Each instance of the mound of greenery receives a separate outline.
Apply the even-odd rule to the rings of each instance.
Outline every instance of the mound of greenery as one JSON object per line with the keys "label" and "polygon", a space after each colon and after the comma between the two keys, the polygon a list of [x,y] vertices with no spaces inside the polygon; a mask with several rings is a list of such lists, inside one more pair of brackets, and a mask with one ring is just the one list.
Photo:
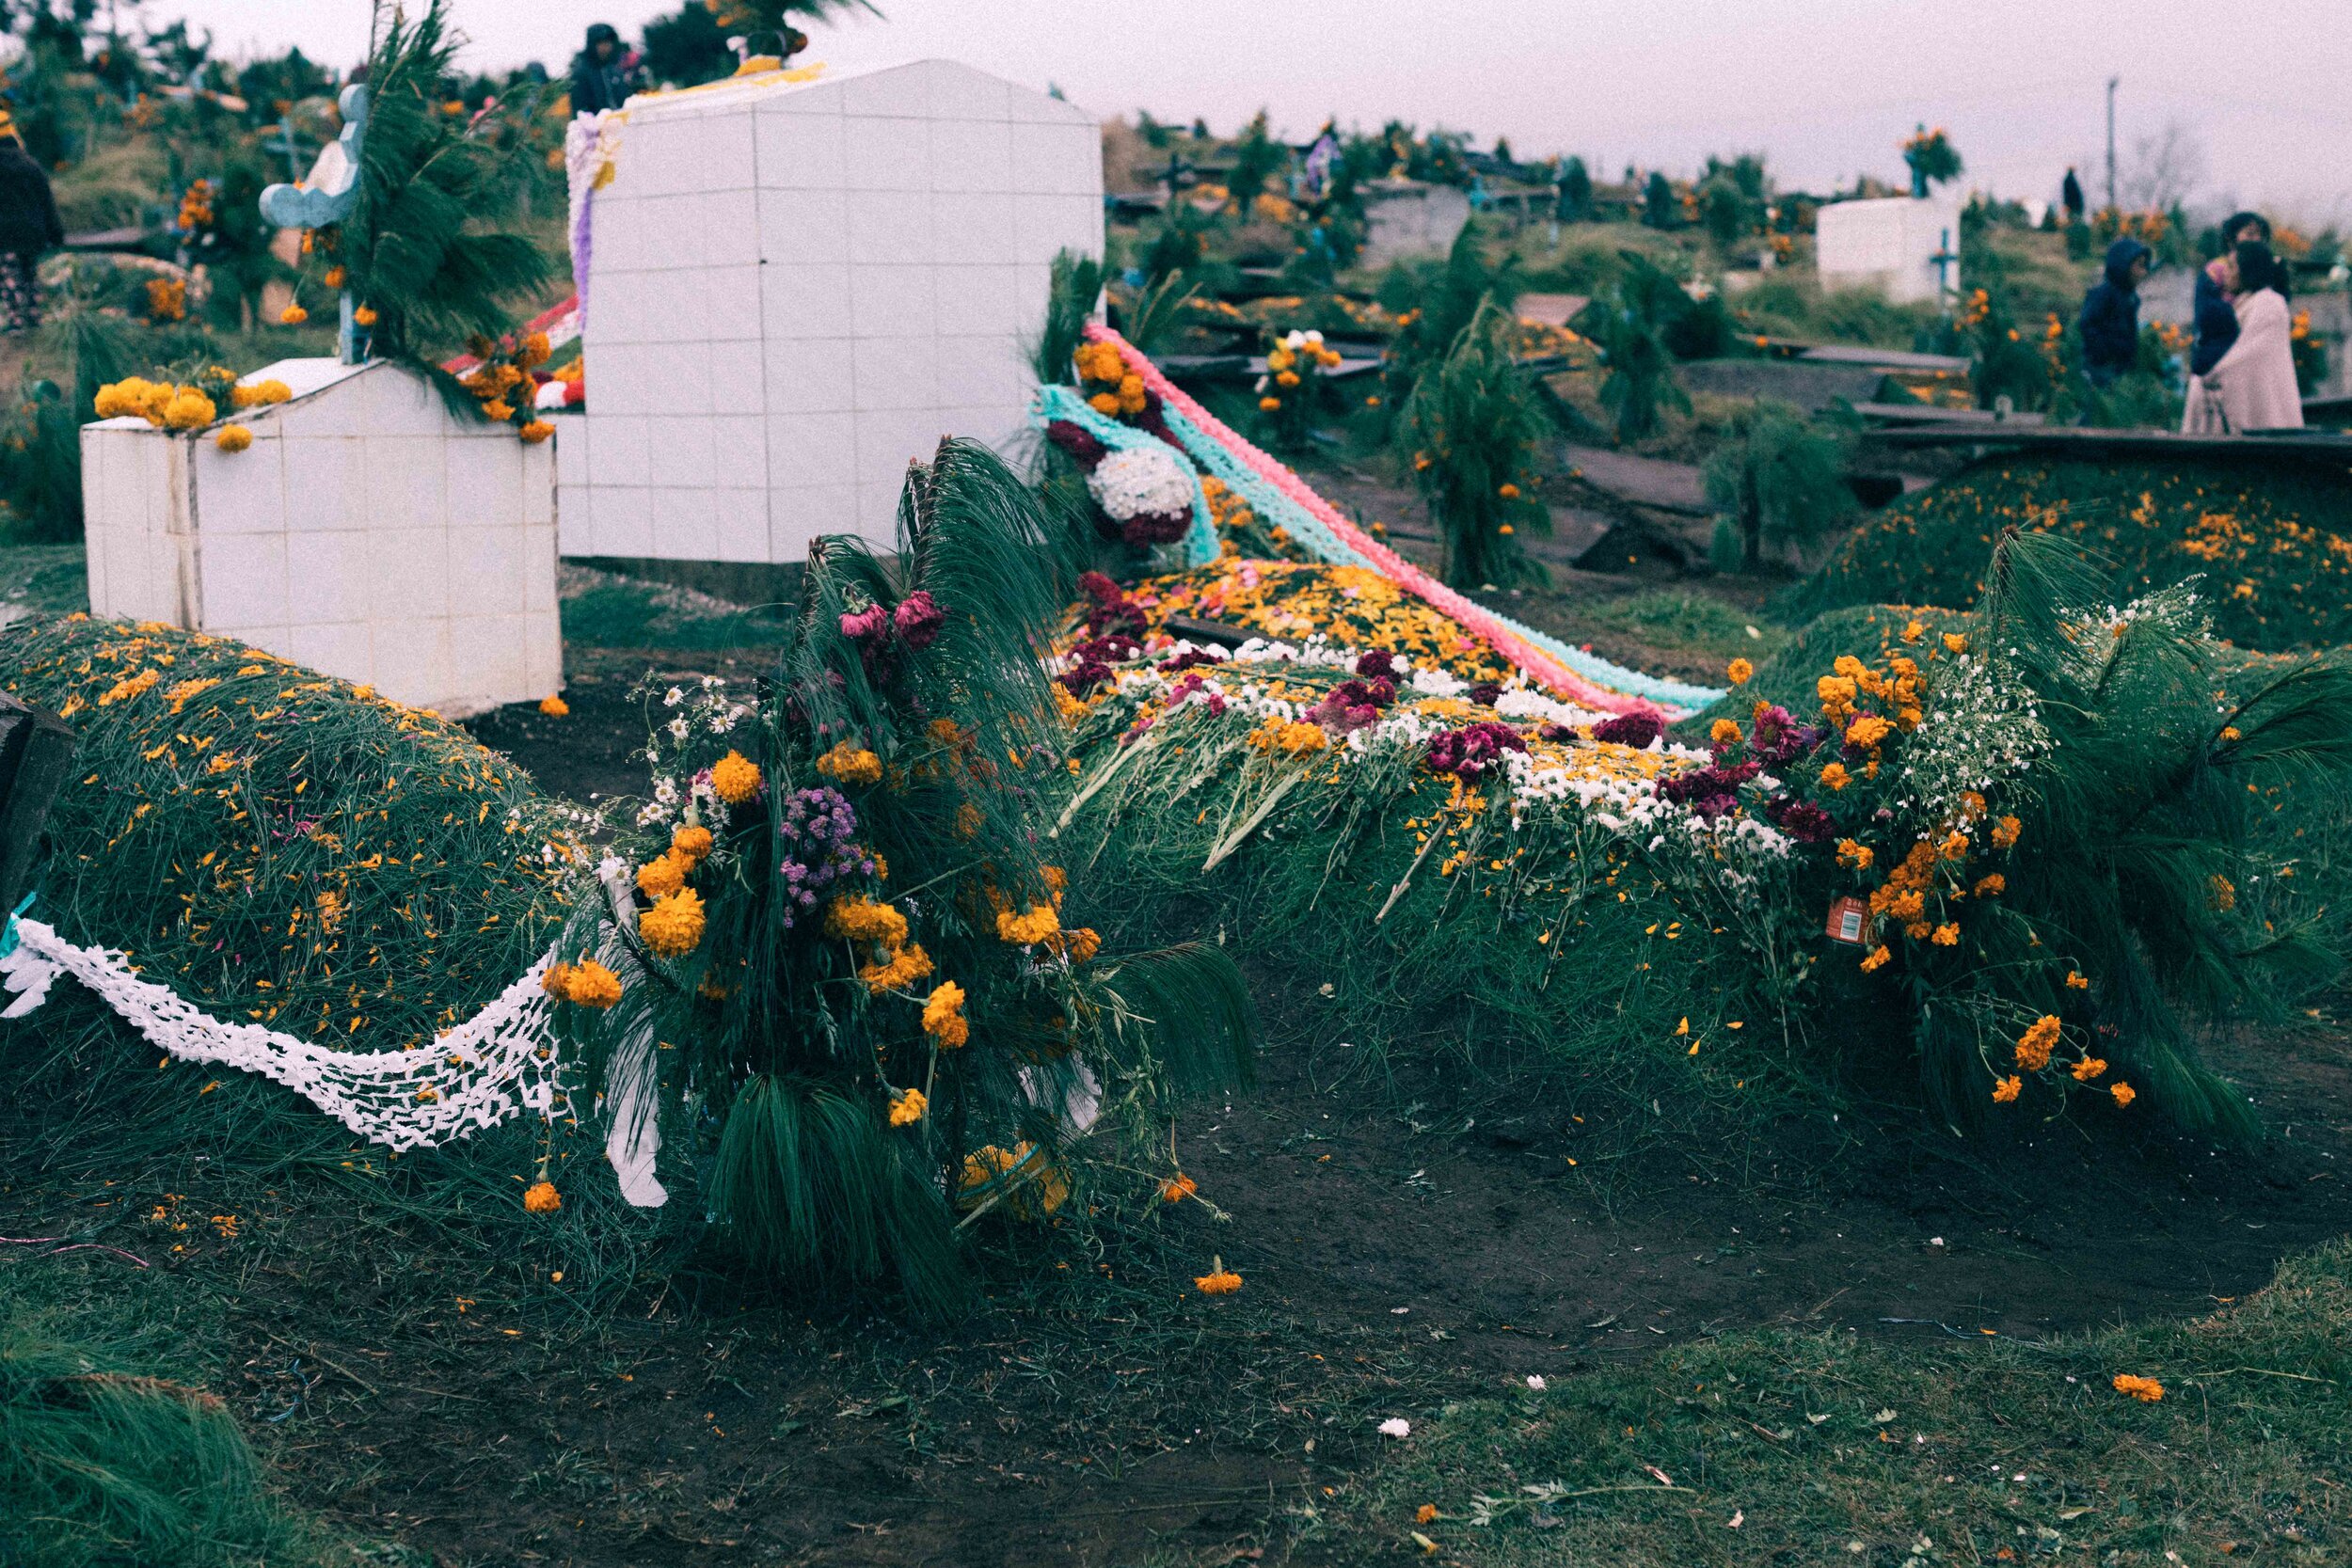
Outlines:
{"label": "mound of greenery", "polygon": [[1582,1374],[1522,1395],[1412,1413],[1411,1443],[1339,1512],[1353,1528],[1404,1544],[1415,1530],[1451,1561],[1497,1565],[1620,1563],[1633,1568],[1703,1560],[1909,1563],[2019,1561],[2204,1562],[2235,1558],[2309,1565],[2341,1560],[2352,1511],[2339,1478],[2352,1459],[2352,1433],[2342,1418],[2352,1356],[2341,1325],[2352,1315],[2352,1244],[2339,1243],[2285,1265],[2265,1291],[2195,1322],[2160,1322],[2044,1342],[1966,1335],[1913,1345],[1790,1330],[1707,1338],[1632,1368]]}
{"label": "mound of greenery", "polygon": [[1987,551],[2004,528],[2041,530],[2076,540],[2109,565],[2113,603],[2199,575],[2219,635],[2242,646],[2267,650],[2352,642],[2352,489],[2318,466],[2187,460],[2142,463],[2014,456],[1991,456],[1870,517],[1846,539],[1815,576],[1790,592],[1778,609],[1793,621],[1856,604],[1915,602],[1970,608],[1981,593]]}

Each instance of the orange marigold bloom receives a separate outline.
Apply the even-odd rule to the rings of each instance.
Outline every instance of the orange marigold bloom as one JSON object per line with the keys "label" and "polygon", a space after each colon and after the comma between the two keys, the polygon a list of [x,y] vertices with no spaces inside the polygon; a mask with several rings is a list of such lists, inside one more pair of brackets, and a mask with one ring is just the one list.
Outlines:
{"label": "orange marigold bloom", "polygon": [[649,898],[658,899],[675,894],[683,886],[691,863],[673,849],[642,865],[636,875],[636,884],[640,892]]}
{"label": "orange marigold bloom", "polygon": [[997,912],[996,928],[1000,941],[1018,945],[1028,945],[1044,942],[1060,932],[1058,916],[1050,904],[1031,904],[1025,913],[1016,915],[1009,910]]}
{"label": "orange marigold bloom", "polygon": [[1844,738],[1847,744],[1865,750],[1875,748],[1883,742],[1894,728],[1884,718],[1872,714],[1865,714],[1853,720],[1846,728]]}
{"label": "orange marigold bloom", "polygon": [[618,977],[613,972],[595,959],[584,959],[566,973],[565,996],[575,1005],[600,1009],[612,1007],[622,998],[622,987]]}
{"label": "orange marigold bloom", "polygon": [[1836,859],[1839,865],[1857,870],[1866,870],[1873,863],[1874,852],[1870,847],[1851,839],[1840,839],[1836,846]]}
{"label": "orange marigold bloom", "polygon": [[920,1090],[910,1088],[891,1098],[888,1115],[889,1123],[893,1128],[914,1125],[922,1120],[928,1109],[928,1099]]}
{"label": "orange marigold bloom", "polygon": [[1726,672],[1728,678],[1733,685],[1744,685],[1752,676],[1754,672],[1752,663],[1744,657],[1736,657],[1729,662]]}
{"label": "orange marigold bloom", "polygon": [[2005,815],[1998,819],[1990,836],[1993,843],[1996,847],[2006,849],[2015,846],[2022,832],[2022,821],[2013,815]]}
{"label": "orange marigold bloom", "polygon": [[1957,923],[1946,923],[1935,927],[1931,939],[1935,945],[1958,946],[1960,929]]}
{"label": "orange marigold bloom", "polygon": [[1173,1203],[1197,1195],[1198,1185],[1194,1179],[1180,1172],[1176,1176],[1163,1182],[1159,1190],[1159,1196],[1165,1201]]}
{"label": "orange marigold bloom", "polygon": [[2017,1064],[2027,1070],[2040,1071],[2048,1066],[2053,1049],[2060,1037],[2061,1022],[2056,1015],[2042,1015],[2019,1038],[2014,1049]]}
{"label": "orange marigold bloom", "polygon": [[2109,1064],[2104,1059],[2087,1056],[2072,1066],[2071,1073],[2077,1082],[2089,1083],[2106,1072]]}
{"label": "orange marigold bloom", "polygon": [[1838,761],[1833,761],[1824,766],[1820,776],[1820,783],[1834,791],[1842,791],[1851,782],[1851,775],[1843,763]]}
{"label": "orange marigold bloom", "polygon": [[1414,1518],[1416,1524],[1426,1524],[1437,1521],[1439,1512],[1433,1503],[1423,1503],[1417,1509]]}
{"label": "orange marigold bloom", "polygon": [[1996,1081],[1991,1097],[1997,1103],[2011,1103],[2019,1098],[2022,1088],[2022,1078],[2012,1075]]}
{"label": "orange marigold bloom", "polygon": [[2090,983],[2087,977],[2077,972],[2070,972],[2065,978],[2065,984],[2069,989],[2089,990]]}
{"label": "orange marigold bloom", "polygon": [[743,803],[755,796],[763,781],[761,768],[738,752],[731,749],[711,769],[712,787],[721,800],[731,805]]}
{"label": "orange marigold bloom", "polygon": [[926,1033],[937,1039],[941,1049],[953,1049],[965,1045],[969,1037],[969,1021],[962,1015],[966,992],[955,981],[945,981],[933,990],[927,1000],[922,1016],[922,1025]]}
{"label": "orange marigold bloom", "polygon": [[685,859],[690,867],[709,854],[713,847],[713,835],[707,827],[697,824],[684,824],[674,830],[671,847],[672,851]]}
{"label": "orange marigold bloom", "polygon": [[1866,973],[1873,972],[1890,961],[1891,956],[1889,948],[1883,944],[1874,949],[1860,961],[1859,968]]}
{"label": "orange marigold bloom", "polygon": [[2165,1396],[2165,1387],[2159,1380],[2130,1374],[2118,1374],[2112,1380],[2112,1386],[2119,1392],[2144,1402],[2159,1402]]}
{"label": "orange marigold bloom", "polygon": [[561,718],[568,716],[570,710],[567,704],[560,695],[550,694],[541,700],[538,705],[538,711],[545,716]]}
{"label": "orange marigold bloom", "polygon": [[1738,722],[1727,718],[1722,718],[1714,721],[1710,729],[1710,740],[1716,745],[1730,745],[1741,740],[1741,732]]}
{"label": "orange marigold bloom", "polygon": [[1907,644],[1916,644],[1925,633],[1925,626],[1920,621],[1914,619],[1905,626],[1900,635],[1901,641]]}
{"label": "orange marigold bloom", "polygon": [[567,999],[570,966],[559,961],[548,964],[542,975],[541,986],[544,992],[559,1000]]}
{"label": "orange marigold bloom", "polygon": [[1244,1282],[1239,1275],[1225,1268],[1220,1258],[1213,1258],[1213,1268],[1210,1274],[1196,1277],[1196,1288],[1205,1295],[1216,1295],[1236,1292]]}
{"label": "orange marigold bloom", "polygon": [[557,1212],[562,1207],[561,1196],[551,1182],[543,1179],[529,1185],[524,1196],[524,1206],[527,1212],[535,1214],[546,1214]]}
{"label": "orange marigold bloom", "polygon": [[1998,873],[1992,873],[1979,879],[1972,890],[1978,897],[1997,896],[2004,893],[2006,888],[2005,877]]}
{"label": "orange marigold bloom", "polygon": [[869,784],[879,782],[882,776],[882,766],[877,753],[848,741],[842,741],[816,759],[815,767],[820,773],[839,783],[853,784]]}
{"label": "orange marigold bloom", "polygon": [[1942,641],[1947,650],[1955,655],[1963,654],[1966,651],[1967,643],[1966,638],[1960,634],[1947,633],[1942,636]]}
{"label": "orange marigold bloom", "polygon": [[2118,1108],[2125,1108],[2137,1099],[2137,1093],[2128,1083],[2119,1082],[2110,1086],[2109,1092]]}

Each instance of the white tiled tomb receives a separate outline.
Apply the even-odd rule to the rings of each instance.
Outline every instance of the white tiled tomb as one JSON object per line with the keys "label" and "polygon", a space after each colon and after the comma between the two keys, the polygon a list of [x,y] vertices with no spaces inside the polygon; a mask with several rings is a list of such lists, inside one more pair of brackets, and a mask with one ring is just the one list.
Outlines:
{"label": "white tiled tomb", "polygon": [[628,102],[611,183],[595,195],[584,306],[587,412],[561,424],[561,547],[564,555],[749,562],[797,562],[818,533],[852,532],[887,542],[906,466],[952,434],[1016,451],[1033,380],[1025,362],[1045,311],[1049,264],[1059,250],[1104,253],[1100,133],[1092,117],[1069,103],[950,62],[933,60],[852,72],[772,72]]}
{"label": "white tiled tomb", "polygon": [[557,606],[554,442],[526,446],[511,427],[453,416],[421,374],[386,361],[352,368],[332,359],[293,359],[254,371],[245,382],[284,381],[294,399],[234,415],[254,436],[245,451],[220,451],[214,430],[177,436],[127,417],[86,424],[81,433],[90,609],[99,616],[157,621],[238,639],[331,675],[375,686],[385,696],[455,717],[554,692],[562,683]]}
{"label": "white tiled tomb", "polygon": [[1868,288],[1893,303],[1932,302],[1960,288],[1958,258],[1962,207],[1959,194],[1947,187],[1927,198],[1899,198],[1837,201],[1821,206],[1817,213],[1817,267],[1824,288]]}

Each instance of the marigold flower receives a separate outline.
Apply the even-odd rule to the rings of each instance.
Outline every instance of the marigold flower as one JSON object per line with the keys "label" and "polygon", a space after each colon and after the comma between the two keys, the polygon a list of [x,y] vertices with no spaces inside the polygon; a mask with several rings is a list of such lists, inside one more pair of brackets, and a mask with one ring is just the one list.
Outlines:
{"label": "marigold flower", "polygon": [[1867,869],[1873,863],[1874,852],[1870,847],[1848,837],[1838,841],[1836,847],[1836,859],[1839,865],[1861,871]]}
{"label": "marigold flower", "polygon": [[2014,1049],[2017,1064],[2029,1071],[2041,1071],[2048,1066],[2053,1049],[2060,1037],[2061,1022],[2056,1015],[2042,1015],[2019,1038]]}
{"label": "marigold flower", "polygon": [[649,948],[660,957],[676,958],[689,955],[698,946],[706,929],[706,913],[699,895],[689,887],[655,900],[652,906],[638,916],[638,929]]}
{"label": "marigold flower", "polygon": [[1955,655],[1963,654],[1966,651],[1967,640],[1963,635],[1953,633],[1945,633],[1942,638],[1943,644],[1947,651]]}
{"label": "marigold flower", "polygon": [[561,695],[551,693],[541,700],[537,706],[538,710],[542,715],[559,718],[567,717],[570,711],[568,705]]}
{"label": "marigold flower", "polygon": [[250,448],[253,438],[251,430],[244,425],[232,424],[224,427],[215,435],[215,443],[217,449],[226,453],[241,452]]}
{"label": "marigold flower", "polygon": [[1991,873],[1979,879],[1974,885],[1972,891],[1975,895],[1980,897],[1997,896],[2006,892],[2006,878],[2000,873]]}
{"label": "marigold flower", "polygon": [[2233,883],[2226,877],[2217,873],[2208,878],[2208,899],[2210,907],[2217,911],[2225,912],[2233,909],[2235,902],[2235,891]]}
{"label": "marigold flower", "polygon": [[1499,487],[1498,496],[1502,499],[1508,500],[1514,500],[1519,499],[1521,493],[1518,486],[1510,483],[1505,483]]}
{"label": "marigold flower", "polygon": [[2155,1402],[2163,1400],[2166,1391],[2161,1382],[2155,1379],[2130,1374],[2117,1374],[2112,1380],[2112,1386],[2118,1391],[2143,1402]]}
{"label": "marigold flower", "polygon": [[1851,775],[1842,762],[1833,761],[1824,766],[1820,776],[1820,782],[1834,791],[1842,791],[1851,782]]}
{"label": "marigold flower", "polygon": [[2137,1093],[2128,1083],[2119,1082],[2110,1086],[2109,1093],[2118,1108],[2127,1107],[2137,1099]]}
{"label": "marigold flower", "polygon": [[1414,1523],[1423,1525],[1434,1522],[1438,1518],[1438,1511],[1434,1503],[1423,1503],[1415,1511]]}
{"label": "marigold flower", "polygon": [[1498,534],[1503,536],[1512,536],[1516,533],[1515,526],[1506,522],[1500,525],[1497,530]]}
{"label": "marigold flower", "polygon": [[964,1158],[959,1198],[962,1207],[975,1209],[990,1196],[985,1189],[1011,1175],[1019,1185],[1000,1205],[1016,1218],[1032,1219],[1054,1213],[1069,1196],[1070,1187],[1066,1174],[1057,1167],[1033,1159],[1035,1146],[1024,1140],[1009,1150],[990,1144]]}
{"label": "marigold flower", "polygon": [[640,866],[635,879],[639,891],[650,898],[659,899],[677,893],[684,885],[691,863],[673,849]]}
{"label": "marigold flower", "polygon": [[535,1214],[548,1214],[557,1212],[562,1207],[561,1196],[551,1182],[543,1179],[528,1186],[524,1197],[524,1206],[527,1212]]}
{"label": "marigold flower", "polygon": [[1901,641],[1907,644],[1916,644],[1925,633],[1925,626],[1920,621],[1914,619],[1909,622],[1900,634]]}
{"label": "marigold flower", "polygon": [[354,309],[353,319],[355,325],[364,327],[373,325],[378,319],[378,314],[372,307],[361,305]]}
{"label": "marigold flower", "polygon": [[1935,927],[1931,939],[1935,945],[1950,946],[1958,946],[1960,928],[1958,923],[1946,923]]}
{"label": "marigold flower", "polygon": [[2069,1069],[2076,1082],[2089,1083],[2106,1072],[2109,1064],[2105,1059],[2086,1055]]}
{"label": "marigold flower", "polygon": [[1909,941],[1926,941],[1931,934],[1932,928],[1930,923],[1924,920],[1920,920],[1905,925],[1903,933]]}
{"label": "marigold flower", "polygon": [[1120,400],[1114,393],[1101,392],[1088,397],[1088,404],[1097,412],[1108,417],[1116,417],[1120,410]]}
{"label": "marigold flower", "polygon": [[2012,814],[1999,817],[1991,833],[1991,841],[1997,847],[2006,849],[2015,846],[2022,832],[2022,821]]}
{"label": "marigold flower", "polygon": [[1204,1295],[1216,1295],[1235,1292],[1242,1288],[1243,1280],[1239,1275],[1225,1268],[1220,1257],[1214,1257],[1211,1274],[1196,1277],[1196,1287]]}
{"label": "marigold flower", "polygon": [[1729,662],[1726,670],[1727,677],[1733,685],[1742,685],[1752,678],[1754,671],[1751,662],[1743,657],[1736,657]]}
{"label": "marigold flower", "polygon": [[1259,406],[1262,411],[1270,412],[1277,410],[1280,407],[1279,398],[1270,395],[1260,398]]}
{"label": "marigold flower", "polygon": [[551,437],[555,431],[554,425],[549,421],[533,419],[518,428],[518,436],[525,444],[538,444]]}
{"label": "marigold flower", "polygon": [[165,406],[164,424],[171,430],[194,430],[212,423],[218,412],[213,401],[193,388],[183,388],[178,390]]}
{"label": "marigold flower", "polygon": [[1864,714],[1853,720],[1847,727],[1844,737],[1846,744],[1861,750],[1870,750],[1880,745],[1891,732],[1893,726],[1884,718],[1872,714]]}
{"label": "marigold flower", "polygon": [[935,965],[919,944],[911,944],[903,948],[890,951],[886,962],[863,966],[858,976],[871,993],[880,994],[906,989],[933,973]]}
{"label": "marigold flower", "polygon": [[571,968],[565,976],[565,996],[575,1005],[599,1009],[611,1008],[621,999],[623,989],[617,974],[595,959],[585,959]]}
{"label": "marigold flower", "polygon": [[922,1029],[937,1040],[941,1049],[955,1049],[966,1044],[969,1035],[969,1021],[963,1014],[965,992],[955,981],[944,981],[930,992],[922,1014]]}
{"label": "marigold flower", "polygon": [[559,961],[550,963],[543,972],[541,985],[544,992],[559,1000],[567,999],[570,966]]}
{"label": "marigold flower", "polygon": [[761,768],[738,752],[731,749],[711,769],[711,785],[722,800],[731,805],[740,804],[752,799],[760,789],[763,780]]}
{"label": "marigold flower", "polygon": [[881,781],[884,769],[877,753],[843,740],[817,759],[815,766],[820,773],[839,783],[850,784],[871,784]]}
{"label": "marigold flower", "polygon": [[1158,1195],[1163,1201],[1173,1203],[1197,1195],[1198,1185],[1194,1179],[1180,1172],[1162,1183]]}
{"label": "marigold flower", "polygon": [[1078,927],[1065,930],[1048,942],[1050,946],[1074,963],[1089,962],[1100,951],[1101,940],[1098,932],[1089,927]]}
{"label": "marigold flower", "polygon": [[920,1123],[927,1112],[929,1100],[920,1090],[910,1088],[892,1097],[888,1113],[889,1124],[893,1127],[905,1127]]}
{"label": "marigold flower", "polygon": [[2065,979],[2065,984],[2069,989],[2081,990],[2089,990],[2090,983],[2089,979],[2078,972],[2070,971]]}
{"label": "marigold flower", "polygon": [[326,270],[321,280],[324,286],[329,289],[341,289],[345,281],[347,276],[345,268],[339,264]]}
{"label": "marigold flower", "polygon": [[1738,723],[1726,717],[1714,721],[1709,733],[1710,741],[1719,746],[1734,744],[1741,740],[1741,732]]}
{"label": "marigold flower", "polygon": [[1888,947],[1883,944],[1875,948],[1860,961],[1859,967],[1865,973],[1871,973],[1886,964],[1892,958]]}
{"label": "marigold flower", "polygon": [[283,325],[303,325],[309,318],[309,311],[297,304],[289,304],[282,311],[279,319]]}
{"label": "marigold flower", "polygon": [[2219,733],[2219,739],[2225,742],[2232,742],[2242,738],[2242,733],[2235,725],[2224,727]]}
{"label": "marigold flower", "polygon": [[1025,913],[1017,915],[1009,910],[999,911],[996,917],[996,931],[1001,941],[1017,945],[1028,945],[1043,942],[1060,931],[1057,913],[1050,904],[1031,904]]}
{"label": "marigold flower", "polygon": [[2022,1078],[2012,1075],[1996,1081],[1991,1098],[1997,1103],[2010,1103],[2018,1099],[2022,1090]]}
{"label": "marigold flower", "polygon": [[705,826],[691,823],[679,826],[673,832],[671,851],[686,859],[690,868],[711,852],[714,841],[710,830]]}
{"label": "marigold flower", "polygon": [[493,422],[507,422],[511,420],[515,411],[512,405],[502,399],[495,398],[482,403],[481,411],[485,417]]}
{"label": "marigold flower", "polygon": [[850,940],[875,942],[886,948],[896,948],[905,943],[909,930],[904,915],[892,905],[877,901],[861,895],[845,895],[829,902],[824,924],[828,934]]}

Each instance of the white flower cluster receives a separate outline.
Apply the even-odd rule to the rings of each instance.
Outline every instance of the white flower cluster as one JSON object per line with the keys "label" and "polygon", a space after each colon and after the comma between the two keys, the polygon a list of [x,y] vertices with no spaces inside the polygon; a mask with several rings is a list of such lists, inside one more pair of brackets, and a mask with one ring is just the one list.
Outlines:
{"label": "white flower cluster", "polygon": [[[655,725],[644,752],[653,777],[651,797],[635,815],[640,827],[671,821],[682,815],[681,808],[691,804],[707,826],[723,827],[728,814],[707,777],[707,769],[689,773],[685,768],[689,749],[695,735],[726,736],[756,714],[755,706],[734,699],[723,679],[705,675],[695,687],[670,686],[661,697],[661,705],[671,711],[671,718]],[[650,697],[650,687],[640,689],[636,695]]]}
{"label": "white flower cluster", "polygon": [[1198,483],[1190,468],[1162,443],[1109,451],[1088,477],[1089,487],[1097,504],[1114,520],[1124,522],[1138,516],[1162,516],[1191,512]]}

